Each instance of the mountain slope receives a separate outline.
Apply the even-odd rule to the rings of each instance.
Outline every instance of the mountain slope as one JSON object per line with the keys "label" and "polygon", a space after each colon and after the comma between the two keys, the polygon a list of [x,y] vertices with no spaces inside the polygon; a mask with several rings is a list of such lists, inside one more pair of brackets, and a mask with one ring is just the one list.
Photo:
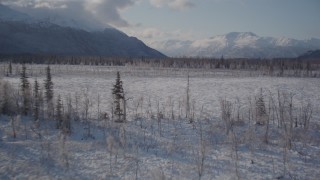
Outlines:
{"label": "mountain slope", "polygon": [[16,11],[13,10],[8,7],[1,4],[0,5],[0,21],[23,21],[28,22],[26,21],[32,20],[32,18],[26,14]]}
{"label": "mountain slope", "polygon": [[306,59],[319,59],[320,57],[320,49],[312,51],[309,51],[299,56],[299,58]]}
{"label": "mountain slope", "polygon": [[0,5],[0,18],[0,53],[7,54],[19,54],[23,53],[40,54],[71,55],[107,56],[128,57],[165,57],[163,54],[147,46],[141,41],[134,37],[130,37],[123,33],[113,28],[107,28],[102,31],[93,31],[91,32],[77,28],[67,27],[60,26],[47,21],[34,20],[26,15],[15,11]]}
{"label": "mountain slope", "polygon": [[253,33],[249,32],[233,32],[228,34],[215,36],[211,38],[199,40],[191,41],[175,41],[171,40],[158,44],[159,49],[166,53],[170,56],[182,56],[205,57],[219,57],[223,56],[229,58],[265,58],[288,57],[296,57],[309,50],[318,49],[320,48],[320,39],[298,40],[287,38],[260,37]]}

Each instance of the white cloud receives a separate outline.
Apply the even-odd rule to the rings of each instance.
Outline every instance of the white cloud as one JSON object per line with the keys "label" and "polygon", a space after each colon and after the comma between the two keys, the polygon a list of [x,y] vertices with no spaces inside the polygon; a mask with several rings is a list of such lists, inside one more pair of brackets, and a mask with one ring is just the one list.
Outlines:
{"label": "white cloud", "polygon": [[[15,6],[23,8],[48,8],[52,9],[64,7],[68,1],[68,0],[56,0],[52,1],[48,0],[0,0],[0,3],[7,5]],[[69,0],[70,1],[72,0]]]}
{"label": "white cloud", "polygon": [[138,27],[134,28],[135,27],[130,27],[128,28],[121,28],[121,30],[128,34],[128,35],[137,37],[146,41],[151,42],[157,40],[176,39],[183,39],[187,38],[191,34],[183,33],[182,31],[178,30],[173,31],[163,30],[156,28],[149,27],[149,28],[142,27]]}
{"label": "white cloud", "polygon": [[126,21],[121,15],[122,11],[135,5],[139,5],[142,1],[149,2],[156,7],[167,7],[176,10],[184,10],[195,5],[189,0],[0,0],[0,3],[8,5],[14,9],[16,9],[35,17],[47,18],[51,17],[61,19],[66,19],[75,20],[78,22],[77,27],[81,27],[88,30],[94,30],[108,27],[108,24],[116,27],[131,36],[137,37],[155,48],[163,46],[161,43],[170,39],[177,40],[190,40],[194,34],[193,32],[186,32],[179,30],[167,30],[149,27],[145,27],[141,24],[133,25]]}
{"label": "white cloud", "polygon": [[117,27],[116,28],[133,26],[121,16],[122,11],[137,4],[137,5],[143,1],[149,1],[152,6],[159,7],[167,7],[176,10],[182,10],[195,6],[190,0],[0,0],[0,3],[4,4],[19,10],[27,14],[37,17],[62,17],[62,18],[75,20],[87,26],[96,26],[100,28],[110,25]]}
{"label": "white cloud", "polygon": [[118,27],[129,26],[128,22],[122,18],[119,11],[127,8],[133,5],[134,4],[133,0],[85,0],[85,9],[90,12],[97,18],[102,21],[105,21],[114,25]]}
{"label": "white cloud", "polygon": [[121,30],[130,36],[132,36],[136,37],[140,39],[148,45],[154,48],[159,49],[163,49],[165,45],[164,42],[171,41],[187,41],[191,40],[196,39],[195,34],[197,34],[191,31],[173,30],[166,30],[150,27],[144,28],[146,27],[131,27],[129,28],[121,28]]}
{"label": "white cloud", "polygon": [[129,24],[126,20],[121,17],[120,11],[134,5],[135,1],[133,0],[0,0],[0,3],[16,8],[20,9],[26,13],[35,15],[40,16],[47,16],[51,14],[56,14],[81,21],[83,19],[92,21],[90,20],[94,19],[106,24],[110,24],[119,27],[129,26]]}
{"label": "white cloud", "polygon": [[195,6],[195,4],[191,2],[189,1],[191,0],[150,0],[150,2],[153,6],[157,7],[161,8],[159,7],[164,7],[166,6],[172,9],[178,10],[182,10],[190,8]]}
{"label": "white cloud", "polygon": [[161,39],[166,37],[170,35],[170,33],[165,32],[155,28],[147,28],[141,31],[137,31],[135,34],[144,39],[152,39],[150,40],[157,38],[157,39]]}

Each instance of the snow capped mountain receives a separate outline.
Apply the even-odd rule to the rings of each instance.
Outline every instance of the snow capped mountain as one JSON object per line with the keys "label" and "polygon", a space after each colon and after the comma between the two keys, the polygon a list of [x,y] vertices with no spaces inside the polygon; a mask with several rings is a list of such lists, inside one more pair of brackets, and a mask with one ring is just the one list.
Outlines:
{"label": "snow capped mountain", "polygon": [[96,24],[91,26],[90,23],[84,22],[80,22],[74,19],[69,19],[62,17],[58,15],[51,15],[53,16],[48,16],[38,20],[38,21],[49,22],[53,24],[55,24],[64,27],[68,27],[76,29],[80,29],[88,31],[101,31],[105,28],[112,28],[112,27],[107,25],[103,26],[102,25],[97,28],[97,26]]}
{"label": "snow capped mountain", "polygon": [[165,57],[163,54],[147,46],[141,41],[134,37],[130,37],[115,28],[107,27],[103,30],[94,30],[90,31],[75,21],[67,20],[63,22],[61,17],[39,19],[35,19],[27,15],[11,9],[0,4],[0,53],[7,54],[19,54],[23,53],[38,54],[74,55],[91,56],[106,56],[129,57]]}
{"label": "snow capped mountain", "polygon": [[[320,47],[320,39],[298,40],[293,39],[284,37],[279,38],[265,37],[260,37],[255,34],[251,32],[232,32],[227,34],[215,36],[210,38],[192,41],[186,41],[172,40],[158,44],[158,49],[170,56],[180,56],[203,57],[216,57],[218,58],[222,56],[229,58],[265,58],[288,57],[296,57],[310,50],[319,49]],[[179,45],[183,43],[183,46]]]}
{"label": "snow capped mountain", "polygon": [[12,9],[8,7],[1,4],[0,5],[0,21],[17,21],[26,23],[31,24],[53,24],[58,25],[64,27],[68,27],[76,29],[80,29],[88,31],[102,31],[106,28],[113,28],[113,27],[106,24],[102,24],[94,20],[90,19],[91,20],[87,19],[78,20],[70,18],[64,17],[56,13],[47,13],[49,14],[45,16],[37,15],[36,13],[32,14],[26,14]]}

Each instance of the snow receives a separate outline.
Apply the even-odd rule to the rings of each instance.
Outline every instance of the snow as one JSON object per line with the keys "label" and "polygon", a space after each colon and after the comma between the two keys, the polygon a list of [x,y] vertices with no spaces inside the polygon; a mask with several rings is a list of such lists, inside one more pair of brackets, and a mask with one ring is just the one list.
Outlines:
{"label": "snow", "polygon": [[[210,38],[193,40],[187,43],[183,43],[184,45],[182,50],[179,46],[182,42],[178,40],[174,41],[170,41],[170,47],[164,46],[159,46],[153,45],[163,52],[169,56],[180,56],[203,57],[214,57],[219,58],[223,55],[230,58],[261,58],[296,57],[301,54],[306,52],[311,49],[320,49],[320,40],[315,38],[308,40],[298,40],[290,38],[284,37],[277,38],[271,37],[261,37],[251,32],[233,32],[226,34],[222,35],[218,35]],[[167,44],[163,42],[157,44]]]}
{"label": "snow", "polygon": [[[176,69],[156,69],[125,67],[51,65],[55,97],[60,93],[63,98],[74,97],[77,93],[83,100],[83,95],[87,90],[92,103],[90,110],[90,125],[93,139],[86,136],[85,122],[80,121],[72,122],[72,134],[63,141],[63,135],[54,128],[54,121],[49,120],[41,123],[39,131],[44,137],[40,139],[32,130],[32,119],[24,117],[16,120],[17,130],[17,139],[12,138],[11,122],[7,116],[0,117],[0,179],[136,179],[155,179],[163,177],[167,179],[198,179],[198,164],[201,153],[201,143],[205,144],[205,154],[204,169],[202,179],[238,179],[268,179],[274,179],[283,175],[283,167],[284,150],[287,150],[286,173],[284,179],[316,179],[319,175],[320,133],[320,81],[316,78],[306,78],[241,76],[233,71],[220,71]],[[248,108],[249,98],[254,98],[259,92],[262,87],[266,102],[270,94],[275,98],[278,91],[294,94],[294,103],[297,107],[310,101],[313,105],[313,117],[308,135],[295,138],[292,150],[283,148],[282,130],[274,124],[270,123],[270,143],[266,144],[262,141],[265,127],[248,123],[246,112]],[[111,89],[115,81],[116,71],[120,71],[128,101],[128,122],[124,124],[118,124],[97,119],[97,99],[99,94],[101,100],[100,111],[110,113]],[[235,126],[235,131],[239,144],[234,146],[232,134],[226,135],[224,123],[221,118],[220,100],[226,98],[236,106],[240,106],[244,123]],[[187,77],[190,73],[190,92],[191,102],[195,102],[195,123],[191,124],[184,118]],[[27,65],[31,85],[36,77],[42,85],[44,78],[45,65]],[[3,80],[9,81],[14,87],[18,87],[20,82],[19,76],[15,74],[11,77],[3,77]],[[159,105],[160,110],[164,116],[159,122],[156,116]],[[201,141],[201,128],[203,128],[203,141]],[[126,143],[121,135],[125,131]],[[238,153],[238,162],[234,160]],[[172,107],[174,112],[174,120],[172,116]],[[302,133],[299,128],[295,132]],[[14,65],[14,71],[19,66]],[[306,141],[301,140],[304,136]]]}
{"label": "snow", "polygon": [[76,19],[64,17],[60,14],[57,14],[53,12],[49,11],[46,12],[46,15],[42,15],[37,11],[31,12],[27,12],[25,13],[15,9],[12,9],[11,7],[0,4],[0,20],[5,21],[16,21],[23,22],[27,24],[39,24],[43,23],[54,24],[64,27],[68,27],[76,29],[83,30],[91,32],[98,31],[102,31],[105,29],[114,28],[111,26],[106,24],[102,24],[95,20],[91,18],[87,17],[82,18],[80,21],[78,16],[77,18],[79,19]]}

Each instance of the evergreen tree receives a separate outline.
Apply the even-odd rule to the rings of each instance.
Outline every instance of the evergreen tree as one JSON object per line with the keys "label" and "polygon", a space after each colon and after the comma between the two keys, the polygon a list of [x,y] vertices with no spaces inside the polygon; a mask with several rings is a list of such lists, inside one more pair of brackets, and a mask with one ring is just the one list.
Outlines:
{"label": "evergreen tree", "polygon": [[52,101],[53,97],[53,82],[52,82],[50,66],[49,65],[46,69],[46,73],[45,88],[45,94],[47,102],[48,102]]}
{"label": "evergreen tree", "polygon": [[33,105],[34,119],[35,121],[39,121],[39,117],[40,101],[39,89],[39,85],[37,79],[36,79],[34,83],[34,94],[33,92],[34,98],[34,105]]}
{"label": "evergreen tree", "polygon": [[262,92],[262,89],[260,89],[260,93],[257,98],[256,101],[256,112],[257,124],[263,125],[265,123],[265,119],[267,114],[266,111],[265,104]]}
{"label": "evergreen tree", "polygon": [[113,113],[116,119],[116,122],[124,122],[124,102],[124,97],[123,82],[121,81],[120,74],[121,73],[117,72],[116,84],[114,85],[112,90],[113,98],[113,103],[114,109]]}
{"label": "evergreen tree", "polygon": [[63,115],[63,106],[60,95],[59,95],[57,100],[56,109],[56,128],[58,129],[62,129]]}
{"label": "evergreen tree", "polygon": [[9,67],[9,74],[12,75],[12,64],[10,60]]}
{"label": "evergreen tree", "polygon": [[21,89],[23,97],[23,104],[22,111],[23,115],[28,115],[28,113],[30,110],[30,84],[28,80],[28,78],[26,74],[26,67],[24,63],[22,66],[21,78],[20,76],[21,82]]}
{"label": "evergreen tree", "polygon": [[2,88],[0,92],[1,92],[1,109],[1,113],[9,116],[14,115],[16,110],[15,104],[13,99],[12,94],[13,89],[12,88],[8,82],[4,82],[1,88]]}
{"label": "evergreen tree", "polygon": [[52,82],[50,66],[49,65],[46,69],[46,78],[44,83],[45,89],[45,96],[47,104],[47,108],[48,116],[51,117],[52,117],[54,113],[53,114],[54,109],[53,100],[53,82]]}

